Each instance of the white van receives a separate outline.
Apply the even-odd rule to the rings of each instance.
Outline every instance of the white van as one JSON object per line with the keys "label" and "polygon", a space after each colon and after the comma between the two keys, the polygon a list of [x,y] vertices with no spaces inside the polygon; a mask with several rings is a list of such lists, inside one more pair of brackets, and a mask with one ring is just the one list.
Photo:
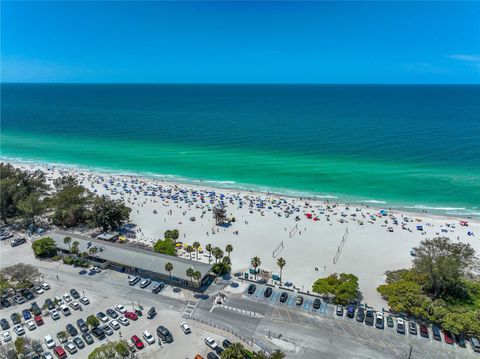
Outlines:
{"label": "white van", "polygon": [[138,276],[136,277],[130,278],[129,281],[129,285],[132,286],[139,282],[142,279]]}
{"label": "white van", "polygon": [[70,310],[67,306],[68,305],[63,304],[61,306],[60,304],[60,309],[62,313],[66,316],[67,316],[71,315],[71,311]]}
{"label": "white van", "polygon": [[48,349],[51,349],[55,347],[56,345],[55,341],[53,339],[50,335],[48,335],[44,337],[44,341]]}

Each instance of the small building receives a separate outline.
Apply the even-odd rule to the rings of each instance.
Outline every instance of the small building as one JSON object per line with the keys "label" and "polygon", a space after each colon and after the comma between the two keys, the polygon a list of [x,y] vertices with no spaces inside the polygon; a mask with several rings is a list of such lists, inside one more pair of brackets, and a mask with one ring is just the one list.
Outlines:
{"label": "small building", "polygon": [[98,236],[97,237],[98,240],[102,240],[112,242],[116,242],[118,239],[120,235],[120,233],[119,233],[115,231],[111,232],[104,232],[102,233]]}
{"label": "small building", "polygon": [[[58,230],[48,234],[56,243],[58,249],[59,255],[64,255],[70,252],[71,245],[64,242],[64,237],[70,237],[73,242],[77,241],[79,243],[78,248],[80,254],[86,252],[90,254],[88,260],[94,265],[148,278],[169,282],[175,285],[184,286],[193,288],[206,287],[213,281],[213,277],[210,272],[213,265],[207,263],[161,254],[153,251],[124,244],[109,242],[102,240],[94,239],[68,232]],[[186,271],[190,268],[200,272],[202,276],[199,281],[187,276]],[[165,270],[165,263],[171,263],[173,266],[171,273]],[[97,249],[94,251],[90,250],[93,248]]]}

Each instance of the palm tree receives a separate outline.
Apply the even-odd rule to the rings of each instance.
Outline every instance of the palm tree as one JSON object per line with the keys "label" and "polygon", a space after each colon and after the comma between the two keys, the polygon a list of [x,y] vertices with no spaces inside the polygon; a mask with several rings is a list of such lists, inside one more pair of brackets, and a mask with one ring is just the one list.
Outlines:
{"label": "palm tree", "polygon": [[74,241],[72,244],[70,251],[73,255],[74,254],[78,255],[79,251],[79,244],[81,244],[77,241]]}
{"label": "palm tree", "polygon": [[95,256],[95,254],[96,254],[98,250],[97,247],[92,247],[89,249],[89,253],[91,256]]}
{"label": "palm tree", "polygon": [[195,272],[193,268],[188,268],[186,272],[187,277],[189,277],[191,279],[194,275]]}
{"label": "palm tree", "polygon": [[286,263],[285,259],[281,258],[280,257],[277,261],[277,265],[279,266],[280,270],[280,285],[282,282],[282,273],[283,269],[286,264]]}
{"label": "palm tree", "polygon": [[191,254],[194,250],[195,249],[191,246],[189,244],[186,248],[187,253],[189,253],[190,257],[190,261],[191,259],[191,255],[193,254]]}
{"label": "palm tree", "polygon": [[257,278],[257,268],[261,265],[261,261],[259,257],[256,256],[251,259],[251,264],[252,266],[255,270],[255,281]]}
{"label": "palm tree", "polygon": [[212,246],[211,244],[207,244],[206,246],[206,250],[209,254],[209,264],[210,264],[212,252]]}
{"label": "palm tree", "polygon": [[169,262],[168,261],[165,265],[165,270],[169,272],[170,280],[171,282],[171,273],[173,269],[173,264]]}
{"label": "palm tree", "polygon": [[70,244],[72,240],[71,237],[64,237],[63,242],[64,240],[64,244],[67,244],[69,248],[69,252],[70,250]]}
{"label": "palm tree", "polygon": [[219,259],[221,259],[224,255],[223,250],[221,248],[217,247],[216,246],[213,250],[213,255],[215,258],[215,263],[217,263]]}
{"label": "palm tree", "polygon": [[222,257],[222,262],[223,264],[228,266],[231,265],[231,261],[229,257],[224,257],[223,259]]}
{"label": "palm tree", "polygon": [[244,346],[240,343],[236,342],[228,346],[222,353],[222,359],[243,359],[245,356],[245,350]]}
{"label": "palm tree", "polygon": [[230,254],[233,250],[233,246],[229,244],[228,244],[225,249],[225,253],[226,252],[228,253],[228,257],[230,258]]}
{"label": "palm tree", "polygon": [[198,262],[198,252],[200,245],[200,243],[196,241],[196,242],[193,243],[192,246],[195,250],[196,252],[196,258]]}
{"label": "palm tree", "polygon": [[82,259],[86,259],[88,256],[89,255],[88,252],[82,252],[80,256],[81,256]]}
{"label": "palm tree", "polygon": [[192,276],[195,280],[197,280],[199,287],[200,285],[200,280],[202,277],[202,273],[199,271],[195,271]]}

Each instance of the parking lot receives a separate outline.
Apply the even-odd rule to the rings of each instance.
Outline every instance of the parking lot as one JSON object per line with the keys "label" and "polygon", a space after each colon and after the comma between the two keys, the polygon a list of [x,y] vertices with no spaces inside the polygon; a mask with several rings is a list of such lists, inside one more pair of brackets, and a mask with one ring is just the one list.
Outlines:
{"label": "parking lot", "polygon": [[[359,342],[378,347],[382,350],[391,351],[400,356],[409,351],[411,345],[417,353],[421,353],[421,358],[430,358],[458,356],[466,355],[476,357],[480,356],[474,352],[469,343],[463,348],[456,344],[447,344],[442,336],[441,341],[434,340],[430,326],[429,330],[429,338],[424,338],[419,333],[417,324],[417,336],[408,332],[408,321],[405,321],[406,330],[404,335],[396,332],[396,318],[393,317],[393,327],[388,326],[386,320],[387,315],[385,315],[385,324],[383,329],[367,325],[364,320],[360,323],[356,318],[356,311],[353,318],[349,318],[345,309],[342,315],[337,315],[334,305],[328,304],[323,301],[318,309],[313,308],[312,304],[316,297],[288,291],[288,299],[282,303],[279,299],[283,290],[275,288],[269,297],[264,297],[267,286],[256,284],[256,289],[253,294],[249,294],[246,288],[242,295],[251,300],[269,305],[270,309],[265,312],[265,319],[302,327],[326,328],[330,332],[349,336]],[[300,306],[294,302],[299,294],[303,297],[303,302]],[[435,351],[440,350],[442,354],[435,354],[431,353],[432,348]]]}
{"label": "parking lot", "polygon": [[[87,305],[80,304],[80,309],[76,310],[71,309],[71,315],[67,316],[60,314],[60,319],[54,320],[43,310],[42,316],[45,324],[30,330],[26,328],[26,321],[22,318],[21,324],[25,331],[25,336],[40,340],[45,351],[44,337],[49,334],[58,345],[57,332],[65,331],[67,324],[71,324],[78,329],[76,322],[81,318],[85,320],[91,314],[95,315],[101,311],[105,313],[108,308],[113,308],[117,304],[121,304],[130,311],[139,304],[144,308],[143,315],[136,320],[129,320],[130,324],[114,331],[112,335],[100,340],[94,337],[94,343],[85,347],[74,354],[67,356],[74,358],[87,358],[89,353],[101,344],[122,339],[130,340],[133,335],[137,335],[145,343],[145,348],[140,350],[142,358],[156,358],[160,356],[176,358],[193,358],[197,353],[206,358],[211,349],[204,343],[204,339],[208,336],[212,337],[217,343],[221,343],[228,336],[182,317],[185,306],[185,294],[182,290],[178,291],[167,285],[159,294],[151,293],[154,283],[143,289],[137,284],[133,286],[128,286],[128,275],[108,270],[93,275],[79,274],[82,269],[51,262],[41,262],[25,256],[25,260],[35,261],[43,276],[40,281],[50,284],[50,289],[31,300],[19,305],[14,304],[10,307],[1,309],[0,316],[8,321],[10,325],[9,331],[13,342],[17,336],[13,329],[11,314],[15,312],[21,314],[22,310],[31,308],[31,302],[36,302],[41,308],[47,298],[61,297],[74,288],[83,296],[87,297],[91,303]],[[32,251],[29,246],[21,246],[14,248],[2,244],[2,267],[16,263],[17,259],[8,255],[14,253],[28,253]],[[155,330],[160,324],[171,330],[174,341],[169,344],[164,343],[161,347]],[[149,346],[143,338],[142,333],[146,330],[155,337],[155,343]],[[192,330],[191,334],[186,335],[180,327],[180,323],[187,321]],[[151,320],[146,318],[147,312],[152,306],[156,308],[157,316]]]}

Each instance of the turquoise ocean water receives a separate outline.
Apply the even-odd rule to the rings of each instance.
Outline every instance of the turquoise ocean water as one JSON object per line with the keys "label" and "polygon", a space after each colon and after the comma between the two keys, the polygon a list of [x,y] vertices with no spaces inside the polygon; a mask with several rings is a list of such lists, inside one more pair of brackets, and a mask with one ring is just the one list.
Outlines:
{"label": "turquoise ocean water", "polygon": [[334,197],[343,202],[375,203],[379,206],[404,208],[480,217],[480,86],[286,85],[107,85],[1,84],[1,154],[3,159],[16,159],[71,165],[112,172],[164,176],[177,180],[231,188],[268,190],[282,193]]}

